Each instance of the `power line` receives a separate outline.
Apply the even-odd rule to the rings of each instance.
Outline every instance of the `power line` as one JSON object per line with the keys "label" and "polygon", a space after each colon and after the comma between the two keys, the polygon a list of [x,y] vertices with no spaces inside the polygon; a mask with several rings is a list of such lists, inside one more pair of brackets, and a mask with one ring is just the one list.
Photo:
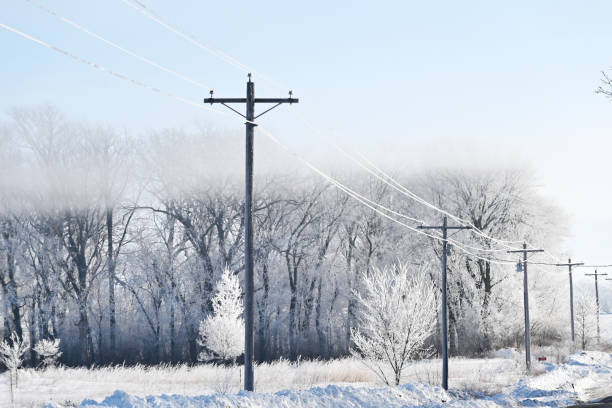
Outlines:
{"label": "power line", "polygon": [[602,265],[592,265],[588,264],[586,265],[582,265],[578,267],[591,268],[608,268],[612,267],[612,264]]}
{"label": "power line", "polygon": [[[160,15],[138,0],[121,0],[122,2],[138,11],[142,14],[200,48],[229,64],[234,66],[246,72],[254,72],[264,80],[280,88],[286,89],[286,87],[245,65],[222,51],[217,50],[206,44],[193,35],[182,30],[164,20]],[[385,175],[406,190],[406,194],[412,195],[412,198],[436,210],[445,214],[464,225],[470,225],[475,233],[488,239],[499,243],[508,248],[515,249],[517,248],[503,244],[504,242],[517,243],[522,241],[506,241],[492,237],[475,227],[472,223],[445,211],[437,207],[411,192],[391,178],[390,176]],[[491,252],[501,252],[505,250],[501,249],[488,249],[471,247],[477,250]],[[556,260],[556,258],[547,253],[552,259]]]}
{"label": "power line", "polygon": [[226,113],[210,107],[205,106],[169,92],[131,78],[98,64],[73,54],[65,50],[50,44],[7,25],[0,23],[0,27],[1,27],[22,37],[52,50],[68,57],[74,60],[106,73],[122,80],[147,89],[201,109],[212,111],[221,114],[226,115]]}
{"label": "power line", "polygon": [[107,39],[96,33],[89,30],[73,21],[66,18],[60,15],[55,11],[45,7],[33,0],[24,0],[24,1],[53,16],[90,36],[95,38],[121,51],[122,52],[150,65],[174,76],[193,85],[206,89],[210,89],[210,87],[187,77],[171,69],[165,67],[153,61],[119,45]]}
{"label": "power line", "polygon": [[123,3],[136,10],[146,17],[191,43],[197,47],[231,65],[245,73],[252,73],[263,80],[282,90],[288,89],[288,87],[252,69],[229,55],[206,44],[194,35],[183,30],[172,24],[165,19],[142,2],[137,0],[121,0]]}
{"label": "power line", "polygon": [[[264,135],[265,135],[303,163],[312,170],[327,180],[332,184],[366,206],[390,220],[412,231],[439,241],[445,241],[442,237],[423,232],[416,228],[395,219],[359,197],[360,195],[320,170],[305,159],[287,147],[274,136],[263,128],[260,129]],[[492,258],[486,258],[473,253],[467,250],[462,246],[458,244],[454,244],[452,245],[465,253],[475,258],[485,261],[497,264],[504,265],[514,264],[514,261],[500,260]],[[446,241],[451,241],[447,239]]]}
{"label": "power line", "polygon": [[[125,81],[150,90],[198,108],[207,110],[227,116],[227,113],[189,100],[180,96],[134,79],[128,77],[98,64],[85,59],[34,37],[12,27],[0,23],[0,27],[19,35],[27,39],[71,58],[79,62],[94,68]],[[316,168],[304,159],[298,156],[309,167],[324,177],[331,183],[373,210],[396,223],[400,224],[414,232],[424,235],[436,240],[441,240],[441,237],[425,233],[414,228],[391,217],[374,207],[374,205],[384,209],[394,214],[416,222],[423,222],[390,209],[363,196],[348,188],[327,175]],[[451,243],[463,252],[473,257],[484,261],[502,265],[513,264],[513,261],[490,257],[486,258],[473,253],[467,250],[466,247],[480,251],[488,251],[483,248],[470,247],[458,241],[450,239],[446,240]],[[268,132],[263,132],[274,141],[282,146],[294,155],[296,155],[283,145]],[[538,263],[544,265],[553,265],[555,264]],[[451,214],[452,218],[456,217]]]}
{"label": "power line", "polygon": [[[486,234],[470,222],[454,215],[430,203],[415,193],[411,191],[375,165],[362,155],[360,155],[362,158],[371,168],[365,165],[336,144],[332,143],[335,148],[359,166],[397,191],[411,199],[428,207],[436,211],[448,216],[461,224],[470,226],[473,232],[495,242],[499,243],[505,247],[504,249],[489,249],[483,248],[478,250],[490,252],[504,252],[508,249],[517,249],[503,243],[508,242],[514,243],[523,241],[504,241],[490,236]],[[315,130],[311,123],[300,115],[297,116],[312,129],[310,130]],[[373,167],[376,171],[372,171]]]}
{"label": "power line", "polygon": [[[229,55],[206,44],[193,35],[182,30],[164,20],[164,18],[143,3],[143,2],[136,0],[121,0],[122,2],[138,11],[145,16],[190,42],[198,47],[231,65],[236,67],[244,72],[251,72],[256,74],[264,80],[281,89],[287,89],[287,87],[247,66]],[[449,213],[437,207],[406,189],[379,169],[378,170],[406,190],[406,194],[412,194],[414,199],[419,201],[423,204],[429,206],[433,206],[435,210],[447,215],[458,222],[463,224],[472,226],[473,233],[498,243],[509,249],[517,249],[504,244],[509,243],[519,243],[522,241],[514,241],[498,239],[487,234],[474,226],[471,222]],[[546,251],[542,252],[556,262],[561,262],[558,258]],[[526,241],[525,242],[531,247],[535,248],[536,246]],[[490,252],[500,252],[504,250],[487,250]],[[309,122],[309,127],[314,128]],[[303,122],[308,122],[303,118]]]}
{"label": "power line", "polygon": [[[227,115],[225,112],[203,105],[194,102],[169,92],[131,78],[73,54],[36,38],[12,27],[0,23],[0,27],[19,35],[24,38],[71,58],[79,62],[133,84],[150,90],[198,108],[208,110],[223,115]],[[357,194],[317,169],[304,159],[300,158],[303,162],[307,163],[308,167],[314,170],[339,187],[353,197],[367,206],[386,217],[418,233],[429,236],[431,238],[439,240],[442,238],[433,235],[421,232],[410,226],[394,219],[381,211],[370,205],[366,201],[359,198]],[[271,133],[262,128],[263,133],[279,144],[284,147]],[[486,258],[480,257],[456,245],[455,245],[463,251],[480,259],[487,260]]]}

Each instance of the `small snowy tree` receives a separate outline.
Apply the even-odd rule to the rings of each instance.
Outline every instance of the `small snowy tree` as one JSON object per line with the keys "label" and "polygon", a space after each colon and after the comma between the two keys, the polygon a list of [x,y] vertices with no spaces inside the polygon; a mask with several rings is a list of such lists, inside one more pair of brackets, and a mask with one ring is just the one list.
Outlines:
{"label": "small snowy tree", "polygon": [[577,298],[575,312],[575,324],[576,334],[581,343],[582,348],[584,351],[591,341],[595,339],[597,334],[597,319],[598,309],[595,297],[591,295],[583,294]]}
{"label": "small snowy tree", "polygon": [[54,366],[56,364],[57,360],[62,354],[59,348],[60,343],[60,339],[50,340],[52,339],[44,339],[35,344],[34,350],[40,357],[42,361],[42,364],[46,367]]}
{"label": "small snowy tree", "polygon": [[[243,353],[244,346],[244,333],[243,306],[241,298],[241,290],[238,277],[233,275],[230,270],[226,267],[216,287],[216,293],[212,300],[213,314],[200,322],[198,343],[209,350],[213,355],[222,359],[234,359]],[[203,361],[211,357],[208,352],[201,352],[197,359]]]}
{"label": "small snowy tree", "polygon": [[363,289],[355,294],[358,304],[363,308],[359,329],[352,331],[353,346],[350,353],[358,357],[389,386],[391,382],[383,368],[384,364],[389,364],[393,372],[395,385],[399,385],[403,368],[407,361],[422,353],[427,351],[423,346],[435,327],[436,311],[434,294],[429,280],[421,273],[412,273],[404,263],[382,269],[375,268],[371,274],[363,279]]}
{"label": "small snowy tree", "polygon": [[18,370],[23,362],[23,357],[29,347],[25,340],[19,338],[19,337],[14,331],[8,340],[0,341],[0,362],[6,366],[9,371],[9,377],[11,397],[11,401],[14,401],[13,388],[13,377],[14,379],[15,388],[17,388],[18,382]]}

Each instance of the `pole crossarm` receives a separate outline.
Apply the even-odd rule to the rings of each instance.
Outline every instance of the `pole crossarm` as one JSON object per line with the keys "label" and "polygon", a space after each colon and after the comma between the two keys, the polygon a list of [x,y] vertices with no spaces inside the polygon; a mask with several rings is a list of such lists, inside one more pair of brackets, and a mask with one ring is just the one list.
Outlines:
{"label": "pole crossarm", "polygon": [[[254,98],[253,103],[287,103],[291,104],[295,103],[299,103],[299,98]],[[216,98],[212,97],[210,98],[205,98],[204,103],[214,104],[215,103],[244,103],[248,102],[246,98]]]}
{"label": "pole crossarm", "polygon": [[448,230],[467,230],[472,229],[472,227],[466,226],[445,226],[447,227],[441,226],[417,226],[418,229],[442,229],[446,228]]}

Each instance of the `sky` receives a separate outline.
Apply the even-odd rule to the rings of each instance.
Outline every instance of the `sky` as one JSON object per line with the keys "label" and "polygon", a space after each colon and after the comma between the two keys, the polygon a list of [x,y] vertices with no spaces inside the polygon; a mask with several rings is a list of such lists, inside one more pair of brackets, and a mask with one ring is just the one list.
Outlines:
{"label": "sky", "polygon": [[[611,160],[612,101],[595,93],[603,71],[612,67],[611,1],[495,1],[316,1],[178,1],[142,0],[147,7],[215,50],[223,51],[248,68],[241,70],[151,21],[121,0],[41,1],[45,7],[118,44],[201,83],[203,88],[187,83],[108,46],[22,0],[3,0],[0,22],[126,76],[180,96],[198,105],[212,88],[218,97],[243,97],[247,70],[253,71],[257,97],[285,97],[290,88],[301,103],[280,107],[259,120],[288,146],[307,155],[331,150],[330,143],[368,154],[376,163],[402,165],[407,171],[442,165],[472,165],[476,163],[509,163],[527,167],[541,192],[570,215],[570,229],[563,256],[590,263],[612,263]],[[189,105],[109,75],[0,28],[0,47],[3,57],[0,80],[0,119],[8,119],[6,112],[12,107],[52,103],[72,118],[108,124],[137,133],[160,128],[200,126],[240,134],[243,121]]]}

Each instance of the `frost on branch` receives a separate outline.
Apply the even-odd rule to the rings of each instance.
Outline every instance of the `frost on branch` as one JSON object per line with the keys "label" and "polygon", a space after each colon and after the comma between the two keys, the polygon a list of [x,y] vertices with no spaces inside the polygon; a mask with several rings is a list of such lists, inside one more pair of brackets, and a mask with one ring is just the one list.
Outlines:
{"label": "frost on branch", "polygon": [[50,340],[52,339],[44,339],[35,344],[34,350],[40,357],[42,361],[42,364],[46,367],[54,366],[59,358],[62,354],[59,348],[60,343],[60,339]]}
{"label": "frost on branch", "polygon": [[582,349],[585,350],[597,337],[597,315],[599,313],[595,296],[585,294],[581,294],[576,301],[575,316],[575,332],[577,339],[580,343]]}
{"label": "frost on branch", "polygon": [[23,357],[29,347],[25,340],[20,338],[15,332],[12,332],[10,339],[0,342],[0,362],[8,368],[9,372],[9,376],[11,399],[12,403],[14,399],[13,388],[13,378],[14,380],[14,387],[17,388],[18,382],[18,370],[23,362]]}
{"label": "frost on branch", "polygon": [[0,362],[7,367],[7,368],[11,373],[15,373],[18,368],[22,365],[24,355],[29,347],[25,340],[20,339],[14,331],[10,336],[10,340],[5,340],[0,343]]}
{"label": "frost on branch", "polygon": [[351,331],[354,345],[351,349],[352,354],[362,359],[366,365],[376,373],[379,378],[389,385],[391,381],[384,366],[389,364],[394,376],[393,382],[398,385],[400,381],[402,370],[407,361],[426,351],[424,347],[425,342],[432,332],[436,317],[436,307],[431,282],[418,271],[410,271],[405,263],[383,268],[385,269],[374,269],[371,274],[363,279],[361,291],[355,293],[357,301],[363,311],[360,320],[359,329]]}
{"label": "frost on branch", "polygon": [[216,293],[212,300],[213,314],[200,322],[198,343],[211,352],[202,351],[198,357],[201,362],[214,357],[226,360],[233,360],[242,354],[244,347],[244,329],[242,294],[238,277],[232,274],[230,270],[226,267],[216,287]]}

